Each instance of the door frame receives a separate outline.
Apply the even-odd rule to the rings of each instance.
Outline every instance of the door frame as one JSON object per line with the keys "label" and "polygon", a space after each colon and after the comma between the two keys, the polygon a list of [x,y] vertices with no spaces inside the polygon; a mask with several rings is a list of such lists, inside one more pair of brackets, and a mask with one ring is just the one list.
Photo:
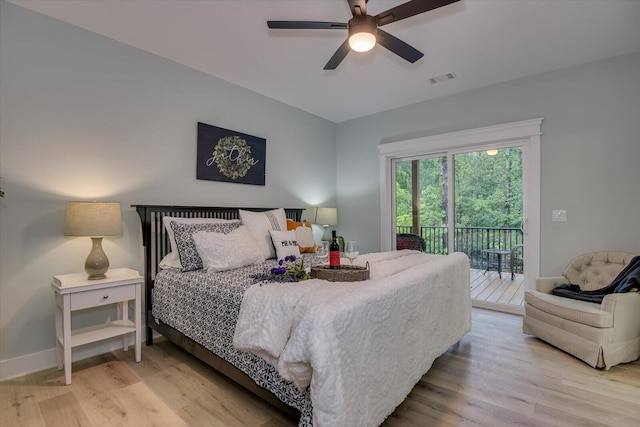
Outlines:
{"label": "door frame", "polygon": [[393,250],[394,232],[393,226],[395,213],[393,195],[393,191],[395,184],[394,159],[440,154],[468,149],[472,151],[476,147],[491,148],[501,148],[514,145],[521,145],[523,158],[523,239],[526,250],[526,264],[523,289],[534,289],[535,278],[539,276],[540,264],[540,164],[541,126],[543,117],[529,120],[501,124],[382,144],[378,145],[380,168],[380,246],[383,251]]}

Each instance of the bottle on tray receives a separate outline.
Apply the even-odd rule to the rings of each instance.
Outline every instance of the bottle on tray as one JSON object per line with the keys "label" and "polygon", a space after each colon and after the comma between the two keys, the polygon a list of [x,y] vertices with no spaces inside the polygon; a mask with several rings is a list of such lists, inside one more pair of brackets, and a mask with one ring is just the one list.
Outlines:
{"label": "bottle on tray", "polygon": [[332,230],[332,240],[329,249],[329,269],[340,269],[340,249],[337,238],[335,230]]}

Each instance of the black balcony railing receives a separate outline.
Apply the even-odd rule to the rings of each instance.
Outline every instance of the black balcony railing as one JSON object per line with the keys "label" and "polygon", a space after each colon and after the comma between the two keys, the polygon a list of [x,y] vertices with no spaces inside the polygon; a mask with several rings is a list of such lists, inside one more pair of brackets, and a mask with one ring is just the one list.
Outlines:
{"label": "black balcony railing", "polygon": [[[465,227],[454,227],[454,251],[459,252],[464,252],[469,256],[471,268],[485,268],[487,262],[486,255],[483,251],[485,249],[502,249],[509,250],[514,246],[523,243],[523,235],[520,228]],[[419,235],[426,241],[426,248],[425,252],[435,254],[448,254],[448,230],[446,226],[421,226]],[[412,233],[412,226],[396,226],[396,233]]]}

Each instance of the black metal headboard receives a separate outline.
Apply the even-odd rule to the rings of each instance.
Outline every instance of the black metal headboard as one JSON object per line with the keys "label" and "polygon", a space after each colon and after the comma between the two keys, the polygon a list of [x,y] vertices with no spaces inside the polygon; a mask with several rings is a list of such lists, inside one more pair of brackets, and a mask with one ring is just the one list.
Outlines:
{"label": "black metal headboard", "polygon": [[[162,217],[167,216],[190,218],[206,218],[239,219],[239,209],[260,212],[270,210],[272,208],[253,208],[219,207],[176,206],[158,205],[132,205],[136,210],[141,220],[144,251],[145,277],[145,291],[147,313],[150,313],[151,305],[151,289],[153,288],[155,276],[158,271],[158,265],[162,258],[171,251],[168,235],[163,225]],[[297,221],[300,221],[304,208],[285,208],[287,218]]]}

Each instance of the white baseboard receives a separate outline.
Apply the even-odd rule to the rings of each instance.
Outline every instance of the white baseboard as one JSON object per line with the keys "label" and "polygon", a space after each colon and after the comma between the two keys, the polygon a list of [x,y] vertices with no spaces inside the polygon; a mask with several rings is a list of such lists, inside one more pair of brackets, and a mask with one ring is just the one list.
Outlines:
{"label": "white baseboard", "polygon": [[[0,381],[14,378],[57,366],[56,355],[56,348],[46,350],[10,359],[0,361]],[[116,337],[114,338],[86,345],[73,349],[72,354],[72,361],[80,360],[117,350],[122,348],[122,337]],[[135,351],[132,338],[129,345],[129,351]]]}
{"label": "white baseboard", "polygon": [[[56,355],[56,348],[42,351],[6,360],[0,360],[0,381],[6,380],[37,372],[57,366]],[[72,361],[76,361],[122,349],[122,337],[115,337],[113,338],[77,347],[72,350]],[[142,353],[144,353],[146,334],[146,328],[143,324],[142,331]],[[128,351],[134,352],[134,341],[132,337],[129,341],[129,347]],[[154,331],[154,339],[162,336]]]}
{"label": "white baseboard", "polygon": [[[5,360],[0,360],[0,381],[6,380],[37,372],[57,366],[56,355],[56,348],[50,349]],[[115,337],[110,339],[84,345],[72,350],[72,362],[111,352],[122,348],[122,337]],[[146,336],[145,313],[143,310],[142,315],[142,329],[141,336],[143,349]],[[129,304],[129,320],[134,318],[134,309],[133,304]],[[129,351],[135,351],[134,346],[134,338],[129,339]],[[154,331],[154,338],[162,336]]]}
{"label": "white baseboard", "polygon": [[0,381],[2,381],[45,369],[56,365],[55,349],[52,349],[14,358],[0,361]]}

